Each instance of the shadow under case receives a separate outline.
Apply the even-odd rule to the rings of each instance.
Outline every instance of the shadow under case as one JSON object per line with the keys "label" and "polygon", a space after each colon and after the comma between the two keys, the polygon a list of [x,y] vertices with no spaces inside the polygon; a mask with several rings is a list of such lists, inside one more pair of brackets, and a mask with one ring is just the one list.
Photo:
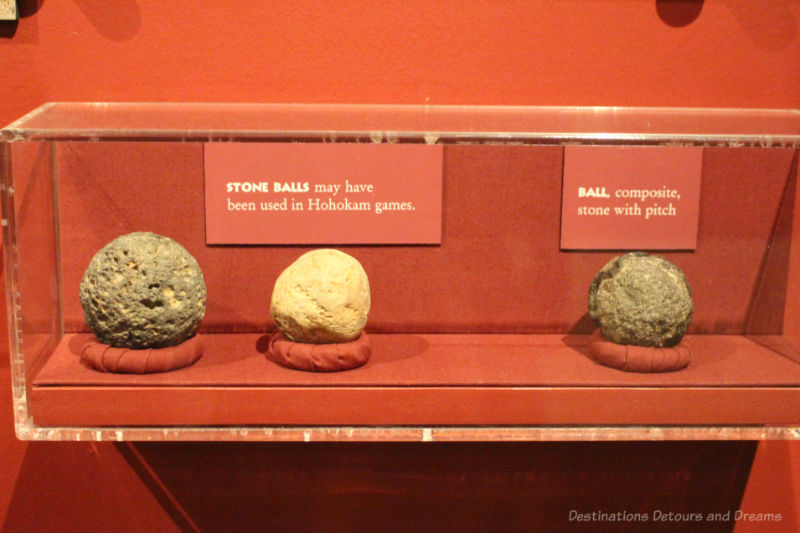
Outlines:
{"label": "shadow under case", "polygon": [[[477,440],[750,439],[800,438],[800,233],[793,231],[800,218],[795,208],[800,113],[793,111],[699,109],[219,104],[54,103],[43,106],[0,131],[4,245],[16,430],[19,438],[47,440]],[[273,324],[268,307],[274,279],[301,253],[320,246],[207,246],[204,211],[204,146],[213,143],[414,143],[443,145],[442,244],[334,246],[359,259],[369,276],[373,302],[367,326],[373,348],[369,364],[352,371],[325,374],[294,371],[271,363],[264,353]],[[655,374],[626,373],[599,365],[588,355],[587,343],[595,326],[587,315],[587,291],[595,272],[621,251],[569,251],[559,248],[564,147],[571,144],[703,147],[697,249],[655,252],[682,267],[691,284],[696,311],[687,337],[693,346],[691,365],[679,372]],[[208,287],[206,314],[199,331],[206,349],[198,363],[174,372],[140,375],[100,373],[80,363],[79,350],[90,334],[77,297],[80,278],[95,252],[118,235],[146,230],[174,238],[190,251],[202,267]]]}

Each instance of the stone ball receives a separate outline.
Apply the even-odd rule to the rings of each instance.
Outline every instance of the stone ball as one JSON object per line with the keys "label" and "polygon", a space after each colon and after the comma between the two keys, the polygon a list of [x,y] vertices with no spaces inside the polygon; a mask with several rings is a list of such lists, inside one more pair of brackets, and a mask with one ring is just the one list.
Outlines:
{"label": "stone ball", "polygon": [[606,339],[619,344],[658,347],[668,347],[678,344],[686,332],[691,321],[694,307],[689,284],[685,275],[679,267],[664,258],[642,252],[632,252],[617,257],[606,264],[596,275],[589,288],[589,312]]}
{"label": "stone ball", "polygon": [[368,278],[360,263],[350,255],[334,249],[318,249],[304,254],[282,272],[276,281],[271,300],[271,314],[279,329],[290,339],[297,342],[318,344],[348,342],[358,338],[365,326],[370,306],[370,292]]}
{"label": "stone ball", "polygon": [[87,323],[100,341],[111,346],[140,349],[165,347],[176,345],[195,334],[205,313],[206,289],[202,272],[196,260],[186,249],[172,239],[148,232],[136,232],[118,237],[96,253],[84,274],[80,286],[80,299]]}

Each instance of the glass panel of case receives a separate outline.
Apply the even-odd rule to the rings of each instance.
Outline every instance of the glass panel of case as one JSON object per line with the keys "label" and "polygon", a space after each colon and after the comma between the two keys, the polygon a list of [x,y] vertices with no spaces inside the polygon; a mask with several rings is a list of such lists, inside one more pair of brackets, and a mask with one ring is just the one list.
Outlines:
{"label": "glass panel of case", "polygon": [[[797,112],[764,110],[220,104],[125,104],[48,103],[0,132],[4,244],[16,427],[19,438],[50,440],[529,440],[797,438],[800,434],[800,257],[795,204],[800,118]],[[367,325],[374,353],[365,367],[341,373],[304,373],[276,365],[268,357],[269,333],[275,328],[269,309],[273,283],[284,268],[312,246],[210,246],[205,244],[204,148],[208,142],[411,143],[444,145],[442,245],[335,246],[360,260],[369,276],[373,300]],[[622,251],[566,251],[558,248],[565,144],[703,147],[697,249],[657,252],[685,270],[696,306],[688,337],[694,351],[688,368],[671,373],[631,373],[601,366],[589,356],[588,343],[595,326],[587,313],[587,293],[595,272]],[[139,375],[96,372],[81,362],[80,351],[90,333],[78,297],[79,281],[93,255],[113,238],[135,231],[151,231],[178,240],[200,262],[208,289],[207,309],[199,333],[206,350],[193,366],[171,372]]]}

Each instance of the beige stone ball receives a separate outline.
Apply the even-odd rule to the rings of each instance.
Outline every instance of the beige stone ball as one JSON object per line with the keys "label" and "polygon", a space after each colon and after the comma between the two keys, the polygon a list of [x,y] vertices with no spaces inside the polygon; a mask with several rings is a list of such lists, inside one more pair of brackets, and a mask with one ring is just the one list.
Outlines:
{"label": "beige stone ball", "polygon": [[370,307],[370,292],[368,278],[361,264],[353,257],[340,251],[332,249],[318,249],[304,254],[282,272],[276,281],[271,300],[271,314],[278,328],[289,338],[297,342],[320,344],[346,342],[357,339],[364,328]]}

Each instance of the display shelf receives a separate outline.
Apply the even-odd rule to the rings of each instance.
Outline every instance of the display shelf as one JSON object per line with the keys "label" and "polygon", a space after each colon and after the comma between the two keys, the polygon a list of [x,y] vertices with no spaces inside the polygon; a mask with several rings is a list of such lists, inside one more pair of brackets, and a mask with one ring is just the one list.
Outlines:
{"label": "display shelf", "polygon": [[[800,438],[800,233],[800,210],[795,209],[800,116],[796,111],[714,109],[213,104],[153,104],[49,103],[0,131],[3,219],[16,431],[20,438],[47,440],[591,440]],[[307,246],[215,246],[205,244],[203,153],[206,142],[410,143],[443,144],[442,245],[349,246],[343,249],[360,260],[371,279],[373,305],[367,327],[374,348],[366,366],[342,373],[319,374],[288,370],[269,360],[264,346],[274,326],[269,316],[269,295],[275,279]],[[586,296],[593,274],[619,251],[562,251],[559,245],[564,148],[566,144],[703,147],[701,195],[696,249],[660,252],[684,270],[693,288],[695,313],[688,339],[694,350],[690,367],[674,373],[636,374],[603,367],[589,357],[586,342],[594,326],[586,315]],[[80,278],[94,252],[119,234],[143,230],[165,234],[184,244],[204,269],[209,297],[200,336],[207,349],[196,365],[164,374],[130,375],[98,373],[81,363],[78,351],[89,335],[76,294]]]}
{"label": "display shelf", "polygon": [[371,335],[375,356],[365,367],[342,373],[297,372],[270,362],[266,349],[269,337],[259,334],[231,334],[203,335],[206,353],[196,365],[163,374],[121,375],[98,372],[80,362],[80,349],[91,335],[68,333],[33,381],[31,410],[35,419],[48,426],[215,426],[360,425],[371,426],[614,425],[791,424],[800,414],[793,387],[800,383],[800,364],[759,343],[741,336],[695,335],[689,341],[698,355],[686,371],[660,374],[625,373],[597,365],[588,354],[586,335],[455,335],[441,334]]}

